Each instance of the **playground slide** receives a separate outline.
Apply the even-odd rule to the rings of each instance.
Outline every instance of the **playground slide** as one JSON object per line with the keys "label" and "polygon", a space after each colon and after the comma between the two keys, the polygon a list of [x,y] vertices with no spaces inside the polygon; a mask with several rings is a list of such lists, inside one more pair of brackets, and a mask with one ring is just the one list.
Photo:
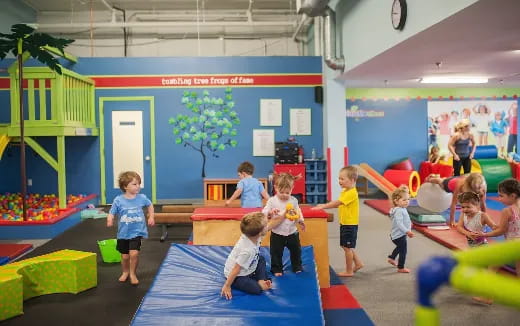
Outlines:
{"label": "playground slide", "polygon": [[366,163],[362,163],[358,166],[357,166],[359,174],[364,177],[387,195],[390,196],[392,192],[396,189],[396,186],[391,183],[385,178]]}
{"label": "playground slide", "polygon": [[5,149],[10,141],[10,137],[4,134],[0,135],[0,160],[2,156]]}

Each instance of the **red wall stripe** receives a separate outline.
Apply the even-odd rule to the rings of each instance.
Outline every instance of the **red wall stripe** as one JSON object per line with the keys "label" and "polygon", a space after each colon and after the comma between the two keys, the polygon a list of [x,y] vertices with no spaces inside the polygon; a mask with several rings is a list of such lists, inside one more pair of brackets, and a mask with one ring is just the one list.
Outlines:
{"label": "red wall stripe", "polygon": [[173,75],[169,76],[91,76],[98,88],[129,87],[178,87],[182,88],[193,87],[216,87],[239,86],[313,86],[322,84],[322,78],[321,74],[306,74],[304,75],[201,75],[191,76],[187,75],[177,76]]}

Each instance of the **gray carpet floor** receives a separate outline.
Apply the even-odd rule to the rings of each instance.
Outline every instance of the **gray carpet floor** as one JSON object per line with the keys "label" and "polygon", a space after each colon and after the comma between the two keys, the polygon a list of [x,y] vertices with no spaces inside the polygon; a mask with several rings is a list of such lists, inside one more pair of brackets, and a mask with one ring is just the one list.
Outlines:
{"label": "gray carpet floor", "polygon": [[[387,263],[387,257],[395,247],[389,238],[391,223],[390,218],[361,203],[360,212],[360,224],[356,251],[366,266],[357,272],[353,278],[341,278],[376,325],[414,325],[415,289],[415,271],[418,266],[429,257],[436,255],[450,255],[450,250],[416,232],[416,236],[408,241],[408,251],[406,267],[412,269],[412,273],[408,274],[397,273],[395,268]],[[520,325],[520,311],[497,304],[489,306],[473,302],[470,296],[449,287],[444,287],[434,296],[434,302],[440,312],[442,325],[472,326],[477,325]],[[329,251],[330,263],[336,272],[341,272],[345,270],[345,262],[344,253],[339,244],[339,225],[335,215],[335,222],[328,223],[329,239]],[[336,214],[335,209],[330,211]]]}

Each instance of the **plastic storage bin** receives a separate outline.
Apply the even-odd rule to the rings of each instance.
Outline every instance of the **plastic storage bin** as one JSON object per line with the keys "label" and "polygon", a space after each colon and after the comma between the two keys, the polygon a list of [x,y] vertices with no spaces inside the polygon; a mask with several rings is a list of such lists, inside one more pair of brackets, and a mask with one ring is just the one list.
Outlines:
{"label": "plastic storage bin", "polygon": [[117,251],[116,247],[117,243],[117,239],[110,239],[106,240],[101,240],[97,242],[100,250],[103,261],[103,262],[108,263],[117,263],[121,261],[121,254]]}

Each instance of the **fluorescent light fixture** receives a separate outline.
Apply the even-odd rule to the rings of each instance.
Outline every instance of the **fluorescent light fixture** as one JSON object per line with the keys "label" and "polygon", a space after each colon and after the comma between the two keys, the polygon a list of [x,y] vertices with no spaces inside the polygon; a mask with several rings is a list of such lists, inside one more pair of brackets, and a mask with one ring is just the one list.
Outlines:
{"label": "fluorescent light fixture", "polygon": [[438,76],[440,77],[425,77],[420,80],[421,83],[453,83],[457,84],[474,83],[479,84],[484,83],[488,83],[488,78],[484,77],[445,77],[447,76],[442,77]]}

